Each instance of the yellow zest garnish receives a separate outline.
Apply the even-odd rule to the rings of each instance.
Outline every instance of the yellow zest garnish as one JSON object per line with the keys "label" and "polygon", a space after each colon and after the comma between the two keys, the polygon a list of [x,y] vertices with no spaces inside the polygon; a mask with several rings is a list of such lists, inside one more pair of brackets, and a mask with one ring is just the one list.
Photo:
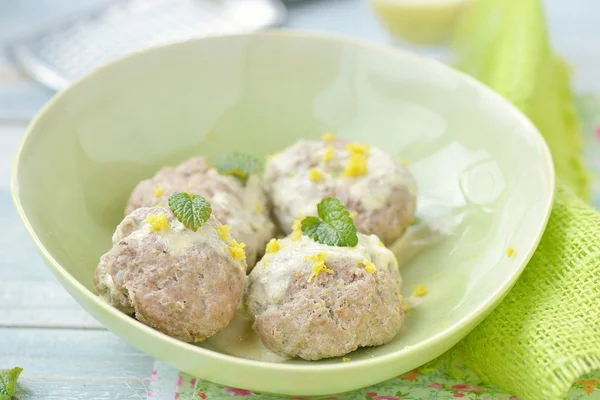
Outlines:
{"label": "yellow zest garnish", "polygon": [[403,296],[401,294],[397,293],[396,296],[401,303],[403,300]]}
{"label": "yellow zest garnish", "polygon": [[403,300],[402,303],[402,307],[405,313],[409,311],[411,308],[410,304],[407,301]]}
{"label": "yellow zest garnish", "polygon": [[327,290],[325,289],[322,290],[322,295],[326,295],[327,294]]}
{"label": "yellow zest garnish", "polygon": [[276,238],[272,238],[268,243],[266,246],[265,251],[267,253],[275,253],[279,251],[280,250],[280,246],[279,242]]}
{"label": "yellow zest garnish", "polygon": [[370,261],[366,259],[365,259],[361,261],[363,262],[362,263],[365,267],[365,271],[370,274],[373,274],[376,270],[376,266]]}
{"label": "yellow zest garnish", "polygon": [[163,207],[163,204],[160,203],[155,206],[157,207]]}
{"label": "yellow zest garnish", "polygon": [[396,306],[395,308],[398,313],[400,313],[400,307]]}
{"label": "yellow zest garnish", "polygon": [[333,270],[329,269],[324,262],[315,262],[312,267],[312,272],[308,279],[309,284],[310,283],[314,277],[318,276],[323,271],[329,274],[333,274]]}
{"label": "yellow zest garnish", "polygon": [[160,231],[167,230],[169,226],[169,223],[167,218],[165,214],[161,213],[157,215],[148,215],[146,219],[143,221],[147,222],[150,226],[150,231]]}
{"label": "yellow zest garnish", "polygon": [[154,248],[151,250],[152,255],[153,254],[154,255],[158,254],[158,249]]}
{"label": "yellow zest garnish", "polygon": [[357,217],[358,213],[357,211],[354,211],[350,212],[350,216],[353,220],[354,219]]}
{"label": "yellow zest garnish", "polygon": [[515,254],[515,249],[513,247],[509,247],[506,251],[506,255],[509,257],[513,256],[514,252]]}
{"label": "yellow zest garnish", "polygon": [[437,273],[433,275],[433,279],[439,279],[439,273],[438,275]]}
{"label": "yellow zest garnish", "polygon": [[351,358],[345,357],[343,357],[342,360],[343,362],[347,362],[351,361]]}
{"label": "yellow zest garnish", "polygon": [[308,261],[313,261],[312,272],[308,279],[309,284],[314,277],[318,276],[323,271],[329,274],[333,274],[333,270],[332,270],[326,266],[325,261],[327,256],[326,253],[319,253],[313,256],[305,256],[304,259]]}
{"label": "yellow zest garnish", "polygon": [[378,246],[381,247],[385,247],[384,243],[380,240],[378,243]]}
{"label": "yellow zest garnish", "polygon": [[401,163],[405,165],[409,165],[409,160],[407,160],[407,159],[403,157],[399,157]]}
{"label": "yellow zest garnish", "polygon": [[265,268],[266,270],[268,263],[269,262],[265,259],[261,260],[261,261],[263,268]]}
{"label": "yellow zest garnish", "polygon": [[314,262],[326,261],[327,256],[326,253],[320,252],[322,253],[317,253],[316,255],[306,256],[305,255],[304,260],[309,261],[316,261]]}
{"label": "yellow zest garnish", "polygon": [[161,187],[157,186],[156,188],[155,186],[154,192],[154,196],[156,197],[160,197],[163,193],[163,189]]}
{"label": "yellow zest garnish", "polygon": [[352,154],[345,168],[343,175],[347,177],[356,177],[366,175],[367,171],[367,161],[366,157],[362,154]]}
{"label": "yellow zest garnish", "polygon": [[244,260],[246,256],[245,255],[245,251],[243,250],[246,245],[243,243],[239,243],[235,240],[234,239],[229,247],[229,252],[232,257],[237,260]]}
{"label": "yellow zest garnish", "polygon": [[292,241],[298,241],[302,236],[301,224],[301,220],[297,219],[296,221],[295,219],[292,225],[292,236],[291,234]]}
{"label": "yellow zest garnish", "polygon": [[413,288],[413,295],[417,297],[424,297],[426,294],[427,296],[427,290],[426,285],[415,285]]}
{"label": "yellow zest garnish", "polygon": [[256,201],[255,204],[255,208],[258,213],[261,214],[263,213],[263,208],[262,204],[258,201]]}
{"label": "yellow zest garnish", "polygon": [[229,227],[226,225],[221,225],[216,228],[217,231],[222,240],[227,241],[229,240]]}
{"label": "yellow zest garnish", "polygon": [[317,168],[313,168],[308,171],[308,177],[310,181],[317,182],[317,183],[322,181],[323,180],[323,176],[322,172],[318,169]]}
{"label": "yellow zest garnish", "polygon": [[323,161],[325,162],[329,162],[334,156],[334,149],[333,145],[328,145],[323,156]]}
{"label": "yellow zest garnish", "polygon": [[371,146],[367,145],[363,145],[358,143],[350,143],[345,146],[348,151],[352,154],[355,155],[355,154],[360,155],[366,155]]}
{"label": "yellow zest garnish", "polygon": [[335,137],[331,132],[327,132],[322,136],[322,140],[325,141],[331,141],[335,139]]}

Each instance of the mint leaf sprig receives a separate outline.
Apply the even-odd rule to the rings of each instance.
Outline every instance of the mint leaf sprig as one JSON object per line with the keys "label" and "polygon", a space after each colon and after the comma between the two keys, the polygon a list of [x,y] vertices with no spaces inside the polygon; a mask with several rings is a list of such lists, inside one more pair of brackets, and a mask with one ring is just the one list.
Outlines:
{"label": "mint leaf sprig", "polygon": [[168,204],[177,219],[186,227],[195,232],[210,218],[213,209],[208,201],[199,195],[184,193],[174,193],[168,200]]}
{"label": "mint leaf sprig", "polygon": [[16,367],[9,370],[0,370],[0,400],[11,400],[15,394],[16,390],[16,384],[19,377],[22,371],[22,368]]}
{"label": "mint leaf sprig", "polygon": [[216,157],[211,160],[216,169],[220,174],[233,176],[239,179],[244,185],[250,175],[259,173],[262,169],[262,162],[258,159],[248,154],[236,152],[233,153]]}
{"label": "mint leaf sprig", "polygon": [[317,206],[318,217],[311,216],[304,218],[301,222],[301,227],[304,234],[319,243],[331,246],[344,247],[355,247],[358,243],[357,229],[350,214],[340,202],[337,198],[324,198]]}

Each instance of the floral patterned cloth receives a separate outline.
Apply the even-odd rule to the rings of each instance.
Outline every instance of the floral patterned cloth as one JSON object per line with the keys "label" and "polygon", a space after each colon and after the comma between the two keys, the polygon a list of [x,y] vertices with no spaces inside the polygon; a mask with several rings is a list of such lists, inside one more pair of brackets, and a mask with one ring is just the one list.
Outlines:
{"label": "floral patterned cloth", "polygon": [[[318,397],[319,400],[418,400],[441,399],[504,400],[519,400],[514,396],[508,394],[493,386],[485,385],[463,364],[452,365],[453,373],[448,373],[446,366],[423,367],[379,384],[352,392],[335,396]],[[162,362],[156,362],[148,390],[148,400],[188,400],[246,398],[250,400],[276,400],[282,397],[254,393],[248,390],[223,386],[177,372]],[[579,379],[569,392],[568,400],[600,400],[600,372]]]}
{"label": "floral patterned cloth", "polygon": [[[471,371],[467,368],[460,357],[460,345],[447,354],[419,368],[384,382],[356,391],[335,396],[328,396],[317,398],[323,400],[418,400],[441,399],[506,400],[519,400],[515,396],[505,393],[497,387],[485,384]],[[282,397],[256,393],[243,389],[222,386],[177,371],[165,364],[157,361],[151,377],[147,395],[149,400],[189,400],[245,398],[252,400],[274,400]],[[596,205],[600,209],[600,96],[592,95],[584,95],[579,97],[577,104],[581,118],[586,166],[591,175],[593,198]],[[600,400],[600,370],[576,380],[567,397],[568,400]]]}

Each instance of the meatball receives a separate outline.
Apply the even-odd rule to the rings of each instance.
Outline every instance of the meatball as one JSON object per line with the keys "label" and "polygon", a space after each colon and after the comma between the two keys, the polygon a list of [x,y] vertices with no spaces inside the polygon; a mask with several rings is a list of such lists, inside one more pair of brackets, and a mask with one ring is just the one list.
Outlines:
{"label": "meatball", "polygon": [[245,185],[238,179],[232,176],[219,174],[203,157],[194,157],[175,167],[169,167],[161,169],[150,179],[140,182],[133,191],[126,207],[126,215],[141,207],[148,207],[168,204],[168,198],[176,192],[186,192],[203,196],[212,206],[215,217],[221,222],[228,225],[233,237],[246,244],[247,263],[251,268],[261,255],[265,245],[275,233],[275,227],[269,216],[269,208],[262,184],[262,180],[257,175],[250,175]]}
{"label": "meatball", "polygon": [[96,270],[94,282],[100,297],[124,313],[135,316],[139,321],[168,335],[187,342],[199,342],[224,329],[233,318],[241,299],[244,286],[246,265],[243,255],[243,246],[227,237],[227,232],[213,216],[195,232],[183,226],[174,216],[170,208],[139,208],[123,220],[114,232],[112,249],[102,256]]}
{"label": "meatball", "polygon": [[416,184],[408,168],[395,156],[376,148],[336,139],[327,141],[302,140],[269,159],[265,168],[265,182],[267,191],[274,208],[274,214],[282,230],[287,234],[293,220],[304,215],[316,215],[316,206],[324,197],[337,197],[349,212],[354,213],[354,221],[358,231],[367,234],[376,234],[388,246],[402,235],[414,217],[416,202]]}
{"label": "meatball", "polygon": [[266,254],[249,275],[244,300],[247,311],[255,317],[253,327],[266,347],[278,355],[313,360],[344,355],[360,347],[380,345],[391,341],[399,331],[403,323],[404,315],[400,293],[402,281],[394,254],[384,247],[377,236],[358,234],[359,242],[355,248],[326,246],[304,236],[294,241],[291,236],[277,242],[272,250]]}

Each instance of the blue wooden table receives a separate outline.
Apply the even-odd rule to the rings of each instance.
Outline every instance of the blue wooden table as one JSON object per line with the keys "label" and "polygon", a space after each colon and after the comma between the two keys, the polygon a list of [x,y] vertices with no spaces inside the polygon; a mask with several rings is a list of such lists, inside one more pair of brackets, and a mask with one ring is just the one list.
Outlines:
{"label": "blue wooden table", "polygon": [[[71,299],[46,268],[24,231],[11,203],[9,191],[9,179],[11,159],[27,122],[54,93],[32,82],[14,68],[10,61],[0,54],[0,369],[19,365],[24,368],[20,386],[25,390],[20,399],[144,399],[153,361],[150,357],[136,350],[102,327]],[[596,0],[545,0],[554,44],[573,66],[575,87],[580,91],[600,91],[600,2]],[[381,43],[390,43],[390,39],[372,15],[365,0],[308,0],[290,4],[286,26],[335,33]],[[82,8],[92,7],[107,0],[0,0],[0,48],[11,38],[34,27]],[[416,49],[425,53],[427,49]]]}

